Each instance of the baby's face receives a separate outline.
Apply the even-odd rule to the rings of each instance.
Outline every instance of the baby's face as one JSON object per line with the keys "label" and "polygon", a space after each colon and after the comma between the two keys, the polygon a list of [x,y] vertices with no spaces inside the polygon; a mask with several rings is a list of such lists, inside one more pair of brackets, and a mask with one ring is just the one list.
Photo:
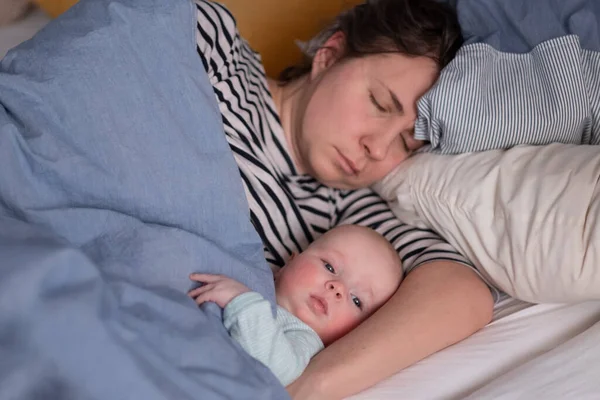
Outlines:
{"label": "baby's face", "polygon": [[326,346],[341,337],[361,323],[391,297],[399,285],[401,278],[401,265],[397,254],[384,238],[372,230],[362,227],[346,225],[331,230],[309,246],[304,252],[292,258],[277,275],[275,284],[278,304],[292,313],[316,331]]}

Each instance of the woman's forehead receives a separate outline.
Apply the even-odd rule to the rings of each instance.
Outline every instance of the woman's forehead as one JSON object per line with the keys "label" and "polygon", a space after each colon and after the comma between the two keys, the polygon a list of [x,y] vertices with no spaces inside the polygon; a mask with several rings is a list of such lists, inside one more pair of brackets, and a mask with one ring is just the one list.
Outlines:
{"label": "woman's forehead", "polygon": [[410,57],[397,53],[391,53],[387,54],[379,54],[368,56],[363,59],[365,72],[373,78],[377,78],[383,81],[387,81],[388,84],[393,85],[395,81],[409,81],[413,82],[418,81],[425,83],[435,80],[438,74],[438,69],[437,65],[432,59],[425,57]]}
{"label": "woman's forehead", "polygon": [[365,58],[364,73],[366,84],[375,88],[381,88],[387,93],[393,93],[393,97],[401,99],[405,106],[414,105],[418,99],[428,91],[435,82],[438,76],[438,71],[436,63],[431,59],[423,57],[414,57],[410,58],[396,53],[392,54],[387,54],[375,55]]}

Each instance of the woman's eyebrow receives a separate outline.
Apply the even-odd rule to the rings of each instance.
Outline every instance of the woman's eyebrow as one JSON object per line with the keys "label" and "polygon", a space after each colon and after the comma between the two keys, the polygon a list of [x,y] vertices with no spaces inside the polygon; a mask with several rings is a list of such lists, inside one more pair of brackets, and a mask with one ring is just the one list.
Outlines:
{"label": "woman's eyebrow", "polygon": [[394,106],[399,113],[403,113],[404,108],[402,104],[395,93],[382,81],[380,79],[376,78],[377,83],[387,90],[391,98],[394,105]]}

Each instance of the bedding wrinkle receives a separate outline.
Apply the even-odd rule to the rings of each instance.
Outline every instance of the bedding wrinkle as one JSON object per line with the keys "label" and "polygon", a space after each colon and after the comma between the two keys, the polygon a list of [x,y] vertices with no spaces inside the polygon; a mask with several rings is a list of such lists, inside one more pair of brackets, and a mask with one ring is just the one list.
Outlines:
{"label": "bedding wrinkle", "polygon": [[[410,185],[403,184],[396,188],[396,196],[400,197],[402,193],[410,193],[412,200],[393,210],[403,219],[416,226],[426,226],[444,237],[451,243],[462,243],[466,248],[461,247],[460,251],[467,256],[473,253],[469,237],[464,234],[468,231],[444,229],[458,220],[477,220],[482,218],[486,221],[491,221],[489,229],[499,234],[501,240],[503,234],[506,230],[501,228],[506,222],[503,214],[497,215],[493,208],[479,206],[480,200],[476,195],[469,197],[461,196],[453,189],[454,181],[441,179],[436,175],[427,173],[427,169],[413,168],[408,171]],[[478,175],[480,170],[487,172],[486,176],[493,176],[495,172],[489,172],[484,169],[476,169],[456,163],[450,164],[446,155],[434,158],[449,176],[467,176]],[[499,292],[493,287],[491,278],[483,269],[477,268],[477,272],[491,289],[496,301],[500,297]],[[449,210],[447,214],[440,218],[439,209]],[[493,188],[482,193],[494,195]],[[422,225],[426,221],[431,221],[435,217],[435,223]],[[494,254],[487,254],[490,260],[494,259]],[[399,172],[394,179],[399,177],[403,174]],[[436,199],[434,204],[428,199]],[[468,155],[461,155],[457,157],[468,157]],[[403,166],[408,166],[408,162],[404,162]],[[474,235],[481,235],[477,231]],[[388,182],[383,186],[389,186]]]}
{"label": "bedding wrinkle", "polygon": [[600,259],[600,226],[598,222],[598,216],[600,216],[600,176],[598,176],[595,182],[594,188],[584,218],[581,241],[582,267],[579,271],[575,270],[574,277],[575,281],[584,280],[590,282],[594,282],[600,280],[600,269],[596,267]]}
{"label": "bedding wrinkle", "polygon": [[[207,399],[238,398],[240,393],[259,399],[289,398],[274,376],[235,345],[222,326],[220,311],[215,305],[198,307],[184,295],[191,286],[187,275],[198,270],[229,274],[274,303],[272,273],[264,259],[263,246],[252,225],[238,170],[223,131],[223,123],[211,86],[194,46],[190,46],[190,29],[195,29],[196,11],[189,2],[83,0],[33,38],[9,54],[0,65],[0,157],[3,167],[0,177],[0,333],[13,332],[20,341],[20,347],[2,347],[3,360],[20,360],[0,368],[1,398],[10,390],[14,398],[26,398],[35,382],[53,383],[35,393],[44,398],[53,398],[52,385],[62,388],[61,398]],[[25,383],[10,378],[16,374],[29,377]]]}
{"label": "bedding wrinkle", "polygon": [[420,99],[418,104],[419,116],[415,125],[415,138],[431,142],[429,146],[421,151],[445,154],[454,154],[508,148],[523,144],[542,145],[558,142],[577,144],[594,144],[600,140],[597,119],[600,96],[593,88],[600,86],[598,75],[590,72],[600,68],[600,51],[586,50],[580,37],[573,33],[543,41],[525,53],[501,52],[488,43],[474,42],[461,47],[455,58],[441,73],[438,83]]}
{"label": "bedding wrinkle", "polygon": [[307,175],[298,174],[293,163],[283,130],[263,68],[257,55],[239,35],[233,19],[224,9],[210,2],[197,1],[198,30],[197,47],[203,65],[207,66],[210,79],[222,116],[226,137],[239,168],[251,212],[252,222],[263,240],[266,258],[274,270],[281,267],[293,252],[300,252],[311,242],[333,226],[350,223],[372,227],[387,237],[401,254],[405,271],[437,257],[450,258],[467,262],[432,233],[411,228],[396,220],[386,204],[370,189],[345,191],[329,188]]}
{"label": "bedding wrinkle", "polygon": [[[421,98],[415,136],[431,142],[430,151],[453,155],[447,159],[421,152],[375,186],[399,218],[433,229],[468,257],[493,285],[515,297],[532,302],[559,302],[578,303],[567,305],[535,305],[512,316],[499,319],[474,336],[379,385],[368,394],[381,399],[408,398],[502,399],[559,398],[597,399],[599,390],[592,366],[597,364],[598,301],[579,303],[589,299],[600,299],[600,242],[598,234],[600,159],[598,149],[600,128],[600,2],[593,0],[538,0],[456,0],[459,19],[466,42],[454,60],[442,71],[437,84]],[[447,372],[460,365],[478,365],[459,377],[448,377],[446,390],[420,390],[419,379],[427,387],[433,374],[441,386]],[[490,334],[502,326],[507,335],[514,333],[518,345],[511,349],[501,337]],[[482,348],[489,352],[472,362],[460,351],[475,353]],[[481,373],[486,366],[495,364],[488,374]],[[410,186],[403,175],[411,176]],[[517,330],[511,323],[522,324]]]}
{"label": "bedding wrinkle", "polygon": [[[589,131],[590,143],[595,145],[600,144],[600,79],[596,79],[600,74],[600,52],[585,50],[582,53],[582,67],[584,74],[585,86],[587,90],[588,100],[590,111]],[[598,27],[598,35],[600,39],[600,27]]]}
{"label": "bedding wrinkle", "polygon": [[[596,146],[555,144],[546,146],[519,146],[506,151],[502,150],[458,155],[439,155],[424,153],[415,156],[382,182],[382,194],[392,201],[393,211],[403,219],[416,220],[445,237],[471,260],[487,281],[506,293],[531,302],[541,301],[558,302],[597,299],[600,295],[599,256],[596,219],[599,213],[598,182],[600,175],[600,160]],[[412,178],[408,187],[400,174],[407,174]],[[409,204],[399,207],[395,206],[394,198]]]}

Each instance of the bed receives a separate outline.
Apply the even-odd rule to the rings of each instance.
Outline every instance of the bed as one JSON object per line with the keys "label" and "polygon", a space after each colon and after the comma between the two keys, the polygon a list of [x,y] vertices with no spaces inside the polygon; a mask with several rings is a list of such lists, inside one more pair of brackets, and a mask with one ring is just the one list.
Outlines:
{"label": "bed", "polygon": [[527,399],[536,398],[559,399],[595,399],[600,391],[600,386],[593,375],[600,360],[600,348],[597,344],[600,326],[600,302],[587,302],[573,305],[557,304],[531,305],[508,298],[497,305],[493,322],[471,337],[410,367],[351,399]]}
{"label": "bed", "polygon": [[[268,274],[256,251],[256,238],[244,223],[244,213],[223,216],[240,231],[233,241],[216,217],[212,224],[222,236],[212,237],[187,219],[197,211],[183,199],[167,198],[153,186],[136,187],[139,180],[157,179],[170,182],[171,191],[188,190],[186,182],[175,179],[179,164],[151,165],[152,170],[118,177],[117,185],[131,185],[128,197],[115,200],[110,180],[111,166],[100,156],[98,172],[76,162],[68,166],[83,169],[75,181],[60,180],[68,191],[78,185],[95,189],[99,185],[109,195],[95,198],[91,206],[78,199],[72,211],[77,216],[78,208],[108,208],[111,212],[82,222],[82,227],[62,232],[60,237],[54,237],[41,225],[60,226],[62,193],[46,193],[52,206],[31,203],[30,208],[6,207],[14,198],[3,197],[0,248],[4,269],[10,260],[32,267],[25,289],[45,292],[40,298],[10,297],[28,269],[3,276],[0,300],[1,336],[8,367],[0,368],[0,398],[42,395],[46,398],[59,398],[64,394],[94,393],[102,398],[115,398],[121,393],[130,393],[133,398],[192,398],[202,392],[202,398],[233,398],[243,391],[248,398],[285,398],[285,394],[266,370],[228,344],[221,330],[205,334],[215,354],[193,343],[198,312],[173,293],[187,288],[182,271],[174,269],[134,283],[139,276],[123,275],[114,260],[139,253],[158,272],[163,251],[179,251],[178,260],[226,259],[252,267],[255,274],[239,278],[253,288],[272,296],[262,282]],[[493,323],[466,340],[432,356],[351,398],[356,399],[468,399],[502,398],[595,399],[600,391],[600,385],[593,374],[600,362],[600,301],[589,301],[576,304],[532,304],[504,296],[495,307]],[[244,1],[226,1],[238,19],[242,31],[262,54],[269,74],[274,75],[290,60],[299,57],[288,37],[306,39],[319,25],[304,26],[304,18],[283,19],[279,16],[304,9],[314,22],[337,12],[349,2],[286,2],[287,8],[263,6],[268,12],[260,22]],[[131,244],[125,249],[103,237],[91,243],[79,238],[84,226],[103,232],[110,226]],[[178,99],[203,101],[188,90],[206,83],[190,81],[183,86],[173,81],[173,87],[160,87],[156,93]],[[206,208],[219,210],[230,201],[234,209],[241,199],[238,187],[224,184],[222,199],[204,199]],[[48,340],[56,340],[75,350],[58,366],[49,361],[58,358],[42,345]],[[80,268],[60,270],[59,276],[47,277],[39,265],[52,266],[59,260],[74,260]],[[131,162],[133,142],[119,147],[95,142],[104,151],[122,154],[122,161]],[[71,104],[83,113],[93,103],[108,116],[118,106],[89,102],[81,96],[81,104],[61,103],[60,108]],[[81,327],[74,318],[88,315],[95,332],[86,342],[80,339],[87,331],[66,328]],[[15,334],[26,332],[29,326],[36,327],[27,334],[37,354],[19,353],[19,345],[25,343]],[[75,2],[37,1],[55,16]],[[30,176],[26,174],[21,182],[0,180],[0,189],[13,195]],[[66,85],[73,76],[93,76],[100,71],[81,71],[70,65],[62,78]],[[33,102],[14,126],[25,127],[32,116],[28,110],[44,109],[45,105]],[[176,229],[177,242],[158,247],[165,229]],[[107,16],[99,2],[85,12],[101,22]],[[135,200],[145,199],[149,192],[157,195],[157,200],[141,209],[134,207]],[[134,9],[116,8],[117,15],[135,24]],[[148,2],[166,19],[156,18],[157,27],[174,16],[152,2]],[[161,74],[173,65],[159,63],[144,73]],[[55,307],[75,298],[82,300],[79,306],[64,310]],[[202,125],[202,119],[181,115],[182,124]],[[64,242],[79,241],[88,248],[81,254]],[[137,40],[125,25],[120,33],[123,41]],[[81,130],[89,125],[89,119],[66,121]],[[202,311],[202,318],[213,321],[216,310],[209,307]],[[97,365],[83,367],[81,363],[89,354],[97,358]],[[5,96],[2,100],[7,110],[18,109],[14,100]],[[219,183],[228,182],[235,172],[224,168]],[[475,10],[475,0],[456,1],[465,9]],[[65,375],[72,376],[73,387],[57,385]],[[68,296],[53,291],[70,281]],[[94,266],[103,259],[108,267],[100,275]],[[28,389],[25,378],[39,379],[40,385]],[[74,29],[87,29],[66,17],[63,21]],[[154,329],[148,323],[150,317],[166,322]],[[48,56],[55,61],[62,55],[50,46]],[[9,59],[2,62],[14,69],[26,68]],[[13,251],[28,242],[26,257]],[[127,111],[140,111],[143,106],[158,107],[161,103],[155,101]],[[110,129],[110,123],[98,117],[93,122]],[[89,148],[83,141],[73,147],[84,153]],[[37,44],[30,42],[22,48],[25,55]],[[136,94],[120,91],[125,99],[137,99]],[[49,118],[44,129],[54,129],[55,119]],[[74,94],[85,97],[85,89],[73,87]],[[32,318],[20,319],[18,312],[31,312]],[[62,118],[64,109],[53,109],[54,117]],[[129,77],[125,74],[112,83],[117,86]],[[0,85],[6,95],[10,87],[0,79]],[[101,47],[109,57],[116,48]],[[172,213],[173,205],[182,208],[182,214]],[[285,30],[280,37],[264,33]],[[165,123],[158,111],[155,123]],[[195,154],[184,152],[180,161]],[[181,149],[189,142],[182,135]],[[193,175],[202,180],[201,168]],[[202,198],[201,191],[187,194]],[[25,130],[32,137],[41,132]],[[219,358],[218,367],[209,360]],[[154,152],[159,143],[146,149]],[[110,388],[102,383],[111,378]],[[214,152],[224,151],[215,144]],[[43,311],[54,318],[48,321]]]}

